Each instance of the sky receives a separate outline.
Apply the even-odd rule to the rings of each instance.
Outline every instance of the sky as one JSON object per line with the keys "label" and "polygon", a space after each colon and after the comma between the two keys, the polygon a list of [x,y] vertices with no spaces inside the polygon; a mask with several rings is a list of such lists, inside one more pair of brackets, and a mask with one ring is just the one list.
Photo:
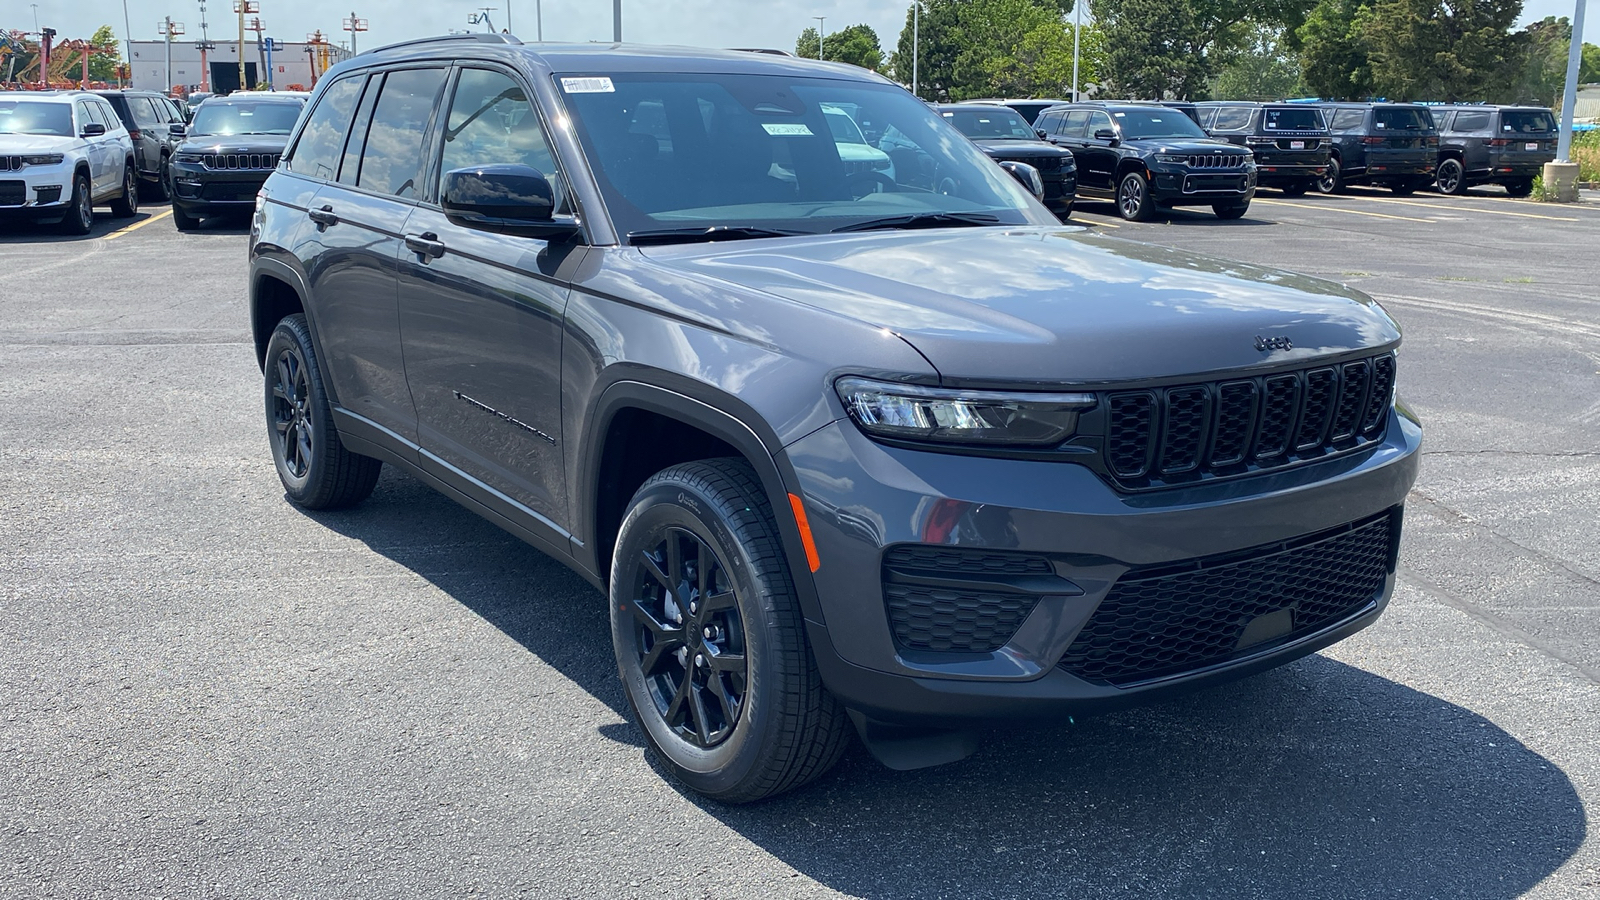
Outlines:
{"label": "sky", "polygon": [[[623,0],[623,39],[634,42],[719,47],[768,47],[793,51],[796,37],[805,27],[817,25],[812,17],[825,16],[826,33],[859,22],[876,29],[887,53],[892,50],[909,8],[907,0]],[[266,34],[280,40],[300,41],[318,28],[336,41],[347,38],[340,21],[354,12],[368,21],[371,30],[358,36],[358,49],[460,29],[483,30],[466,20],[480,6],[498,7],[490,14],[497,29],[504,27],[508,13],[513,33],[528,41],[536,35],[535,9],[539,0],[259,0]],[[123,37],[125,4],[134,39],[157,39],[157,23],[166,15],[186,25],[188,40],[199,34],[199,6],[194,0],[15,0],[0,0],[0,28],[32,30],[35,3],[40,24],[56,28],[61,37],[88,37],[100,24],[110,24]],[[545,39],[568,41],[610,40],[612,33],[611,0],[542,0]],[[213,39],[238,32],[232,0],[210,0],[206,9]],[[1572,16],[1575,0],[1525,0],[1523,23],[1551,15]],[[1600,3],[1593,3],[1586,14],[1585,40],[1600,45]]]}

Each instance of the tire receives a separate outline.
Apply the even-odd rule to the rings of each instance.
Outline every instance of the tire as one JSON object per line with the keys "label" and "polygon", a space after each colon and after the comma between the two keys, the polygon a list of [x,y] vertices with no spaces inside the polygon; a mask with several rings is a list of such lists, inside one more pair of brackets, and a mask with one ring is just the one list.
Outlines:
{"label": "tire", "polygon": [[619,531],[610,582],[612,637],[624,691],[653,756],[674,777],[701,795],[730,804],[757,801],[800,786],[830,770],[846,746],[849,728],[844,709],[822,684],[806,636],[801,610],[770,506],[753,469],[742,459],[712,459],[673,466],[651,477],[635,494]]}
{"label": "tire", "polygon": [[266,424],[276,467],[290,502],[302,508],[318,510],[353,506],[367,498],[374,488],[381,470],[381,461],[349,452],[342,444],[335,428],[331,407],[304,314],[294,314],[279,321],[268,342],[264,377]]}
{"label": "tire", "polygon": [[1389,189],[1394,195],[1401,196],[1408,196],[1414,193],[1418,189],[1419,185],[1412,181],[1400,181],[1389,184]]}
{"label": "tire", "polygon": [[121,195],[115,199],[110,204],[113,216],[119,218],[130,218],[137,215],[139,203],[138,198],[138,176],[135,168],[131,164],[125,167]]}
{"label": "tire", "polygon": [[94,218],[90,184],[87,176],[79,174],[74,178],[69,210],[61,221],[61,228],[65,233],[73,235],[88,235],[92,230]]}
{"label": "tire", "polygon": [[200,225],[200,218],[187,213],[181,207],[174,203],[172,207],[172,216],[174,224],[179,232],[191,232],[197,230]]}
{"label": "tire", "polygon": [[144,199],[156,203],[164,203],[169,202],[171,198],[168,180],[170,176],[169,157],[162,156],[155,184],[145,184]]}
{"label": "tire", "polygon": [[1452,158],[1448,158],[1440,162],[1435,177],[1435,186],[1441,194],[1452,195],[1460,195],[1465,193],[1467,186],[1461,161]]}
{"label": "tire", "polygon": [[1059,221],[1063,223],[1067,223],[1071,216],[1073,209],[1073,204],[1068,204],[1063,210],[1056,214]]}
{"label": "tire", "polygon": [[1509,196],[1519,198],[1524,198],[1530,196],[1533,190],[1533,179],[1520,179],[1520,180],[1509,182],[1504,185],[1506,191]]}
{"label": "tire", "polygon": [[1319,192],[1325,195],[1339,194],[1344,193],[1345,187],[1342,177],[1342,168],[1337,157],[1330,159],[1327,171],[1317,179],[1315,186]]}
{"label": "tire", "polygon": [[1250,204],[1246,202],[1237,204],[1213,204],[1213,211],[1217,218],[1225,220],[1235,220],[1241,218],[1247,213]]}
{"label": "tire", "polygon": [[1303,196],[1314,184],[1314,182],[1300,182],[1292,184],[1285,185],[1280,188],[1281,193],[1285,196],[1290,197],[1296,197]]}
{"label": "tire", "polygon": [[1150,199],[1148,182],[1144,176],[1138,172],[1130,172],[1119,181],[1116,200],[1118,214],[1125,220],[1136,222],[1149,221],[1157,205]]}

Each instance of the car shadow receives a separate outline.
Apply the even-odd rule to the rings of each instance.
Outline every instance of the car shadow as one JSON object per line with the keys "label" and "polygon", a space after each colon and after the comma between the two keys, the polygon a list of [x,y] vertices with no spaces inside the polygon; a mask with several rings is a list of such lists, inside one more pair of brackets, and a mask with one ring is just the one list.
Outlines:
{"label": "car shadow", "polygon": [[0,243],[68,243],[98,239],[149,218],[161,210],[142,207],[135,217],[124,219],[115,218],[108,212],[99,209],[95,211],[94,222],[88,234],[76,235],[63,232],[59,223],[42,224],[26,219],[0,219]]}
{"label": "car shadow", "polygon": [[[1320,655],[1260,675],[1174,700],[1063,725],[990,732],[980,753],[962,763],[909,773],[890,772],[854,743],[836,770],[807,788],[754,805],[731,808],[679,790],[694,805],[797,871],[835,890],[861,898],[1069,896],[1094,897],[1517,897],[1543,880],[1573,855],[1588,833],[1582,802],[1565,773],[1485,718],[1452,703]],[[605,606],[588,582],[407,476],[387,470],[371,500],[357,511],[308,515],[425,578],[627,719],[609,643]],[[600,726],[605,736],[637,748],[643,742],[632,723]]]}
{"label": "car shadow", "polygon": [[[1146,222],[1138,224],[1165,224],[1185,226],[1202,225],[1217,227],[1273,226],[1280,224],[1270,219],[1258,218],[1249,213],[1239,219],[1229,220],[1220,219],[1207,207],[1177,207],[1173,208],[1158,208]],[[1084,201],[1080,200],[1076,206],[1083,211],[1113,218],[1118,225],[1134,224],[1121,221],[1115,204],[1111,202]],[[1078,221],[1074,224],[1097,224],[1089,221]]]}

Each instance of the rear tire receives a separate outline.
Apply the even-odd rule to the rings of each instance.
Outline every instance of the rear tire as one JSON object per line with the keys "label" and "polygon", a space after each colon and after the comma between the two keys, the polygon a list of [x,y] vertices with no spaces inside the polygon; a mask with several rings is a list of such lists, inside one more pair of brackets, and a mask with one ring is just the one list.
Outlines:
{"label": "rear tire", "polygon": [[742,459],[712,459],[673,466],[651,477],[635,494],[619,531],[610,582],[612,636],[624,691],[653,756],[671,775],[702,795],[727,803],[752,802],[798,787],[828,771],[842,754],[849,732],[845,710],[823,685],[811,654],[800,607],[772,509],[753,469]]}
{"label": "rear tire", "polygon": [[1462,165],[1459,160],[1449,158],[1440,162],[1435,178],[1435,185],[1441,194],[1452,195],[1460,195],[1465,193],[1467,186]]}
{"label": "rear tire", "polygon": [[1247,213],[1250,204],[1247,202],[1238,204],[1227,204],[1221,203],[1213,204],[1213,211],[1217,218],[1224,220],[1235,220],[1241,218]]}
{"label": "rear tire", "polygon": [[1342,177],[1342,169],[1338,158],[1331,158],[1326,172],[1317,179],[1316,187],[1319,192],[1325,195],[1340,194],[1344,192],[1345,186]]}
{"label": "rear tire", "polygon": [[92,230],[94,218],[90,184],[87,176],[79,174],[74,179],[69,209],[61,222],[60,228],[67,234],[80,236],[89,234]]}
{"label": "rear tire", "polygon": [[125,167],[121,196],[115,199],[110,204],[113,216],[119,218],[132,218],[138,214],[138,177],[135,169],[131,164]]}
{"label": "rear tire", "polygon": [[1407,196],[1413,194],[1419,186],[1415,183],[1410,181],[1394,182],[1388,186],[1393,195],[1402,196]]}
{"label": "rear tire", "polygon": [[1300,182],[1292,184],[1285,185],[1279,189],[1284,196],[1295,197],[1303,196],[1314,183]]}
{"label": "rear tire", "polygon": [[197,230],[200,225],[200,218],[189,214],[175,203],[172,207],[172,218],[177,229],[181,232],[191,232]]}
{"label": "rear tire", "polygon": [[169,163],[169,157],[163,156],[160,165],[155,183],[144,185],[144,199],[156,203],[165,203],[170,201],[170,190],[168,186],[168,180],[170,176]]}
{"label": "rear tire", "polygon": [[335,427],[331,405],[320,370],[304,314],[294,314],[280,321],[269,338],[265,359],[265,406],[268,434],[276,467],[289,501],[302,508],[318,510],[353,506],[367,498],[376,485],[382,461],[350,452],[343,446]]}
{"label": "rear tire", "polygon": [[1522,179],[1505,184],[1505,189],[1509,196],[1517,198],[1525,198],[1531,195],[1533,188],[1533,179]]}

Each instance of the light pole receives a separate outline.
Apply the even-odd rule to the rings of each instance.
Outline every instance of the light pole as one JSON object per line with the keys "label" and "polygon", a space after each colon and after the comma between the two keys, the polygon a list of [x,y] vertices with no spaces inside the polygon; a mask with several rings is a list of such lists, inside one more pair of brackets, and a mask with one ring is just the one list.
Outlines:
{"label": "light pole", "polygon": [[819,23],[818,31],[819,41],[818,57],[819,61],[824,59],[823,46],[825,34],[825,22],[826,16],[813,16]]}
{"label": "light pole", "polygon": [[165,41],[166,57],[165,79],[166,85],[163,89],[163,93],[169,92],[173,89],[171,66],[172,37],[181,35],[185,33],[184,24],[174,22],[168,15],[159,26]]}
{"label": "light pole", "polygon": [[123,6],[125,22],[125,43],[126,61],[129,78],[129,83],[131,83],[131,62],[132,58],[131,35],[131,21],[129,17],[127,5],[127,0],[123,0]]}
{"label": "light pole", "polygon": [[243,51],[244,37],[246,26],[246,15],[260,13],[259,0],[235,0],[234,9],[238,17],[238,40],[237,47],[239,90],[247,90],[250,86],[247,81],[246,72],[246,63]]}
{"label": "light pole", "polygon": [[623,39],[622,22],[622,0],[613,0],[614,34],[614,43],[621,43]]}
{"label": "light pole", "polygon": [[921,0],[915,0],[913,7],[913,79],[912,92],[914,96],[920,96],[918,89],[919,44],[920,28],[920,10]]}
{"label": "light pole", "polygon": [[1075,102],[1079,101],[1079,69],[1080,45],[1082,21],[1082,8],[1086,0],[1075,0],[1074,5],[1075,22],[1074,29],[1074,41],[1072,87],[1071,99]]}
{"label": "light pole", "polygon": [[536,0],[536,41],[543,42],[542,29],[542,0]]}
{"label": "light pole", "polygon": [[355,56],[357,52],[357,33],[369,30],[369,23],[367,19],[358,17],[353,10],[349,17],[342,22],[343,29],[351,33],[350,46],[351,55]]}

